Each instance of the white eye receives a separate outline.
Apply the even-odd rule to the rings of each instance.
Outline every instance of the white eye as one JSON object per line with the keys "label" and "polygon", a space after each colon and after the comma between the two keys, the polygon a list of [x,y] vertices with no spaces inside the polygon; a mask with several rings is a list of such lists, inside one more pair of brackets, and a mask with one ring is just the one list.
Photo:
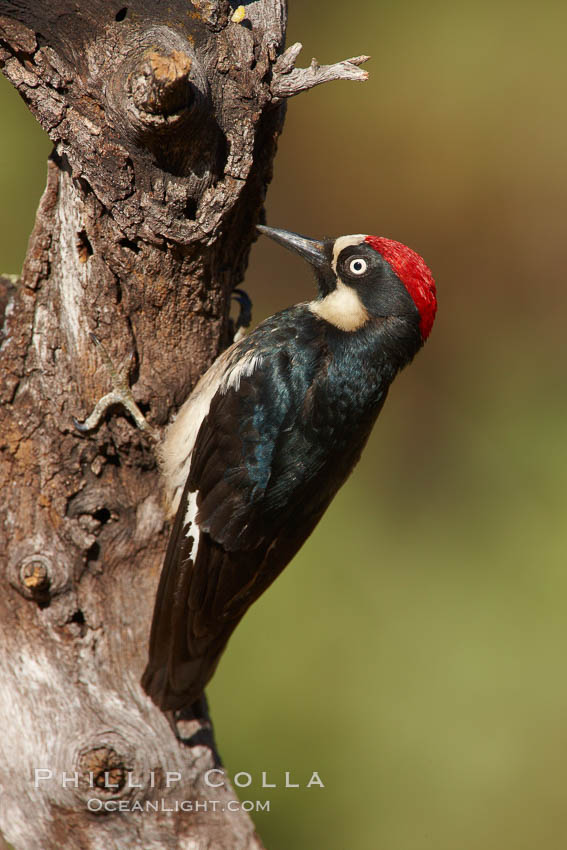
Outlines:
{"label": "white eye", "polygon": [[367,263],[365,259],[358,257],[352,259],[349,264],[349,271],[353,274],[357,275],[361,275],[365,273],[367,269]]}

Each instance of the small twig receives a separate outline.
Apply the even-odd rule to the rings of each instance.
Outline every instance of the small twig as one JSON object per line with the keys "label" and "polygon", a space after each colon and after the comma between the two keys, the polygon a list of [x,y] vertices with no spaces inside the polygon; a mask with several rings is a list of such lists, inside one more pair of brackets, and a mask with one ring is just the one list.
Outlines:
{"label": "small twig", "polygon": [[271,90],[273,97],[279,99],[293,96],[323,83],[340,79],[358,81],[364,81],[368,79],[368,72],[357,67],[371,58],[364,55],[352,58],[330,65],[319,65],[316,59],[313,59],[309,68],[295,68],[295,62],[302,48],[301,43],[295,43],[288,48],[278,59],[274,66]]}
{"label": "small twig", "polygon": [[94,409],[84,422],[80,423],[77,419],[73,418],[74,427],[83,434],[98,427],[103,415],[109,407],[118,403],[130,412],[138,428],[147,433],[155,439],[157,439],[156,433],[146,420],[134,399],[128,383],[128,372],[132,355],[128,358],[128,362],[121,370],[117,370],[105,347],[94,333],[89,333],[91,339],[99,349],[106,368],[111,378],[113,389],[99,400]]}

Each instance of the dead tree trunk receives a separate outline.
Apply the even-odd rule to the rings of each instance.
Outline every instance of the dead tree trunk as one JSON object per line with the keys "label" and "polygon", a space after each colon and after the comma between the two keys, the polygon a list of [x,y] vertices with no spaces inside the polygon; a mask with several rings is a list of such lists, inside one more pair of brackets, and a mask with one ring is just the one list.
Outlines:
{"label": "dead tree trunk", "polygon": [[[150,441],[119,411],[87,438],[73,429],[72,416],[82,419],[109,388],[109,377],[88,334],[95,332],[117,364],[133,354],[130,377],[136,399],[155,427],[163,426],[228,340],[230,292],[241,281],[270,175],[286,97],[332,78],[363,79],[362,57],[335,66],[294,69],[298,44],[282,54],[286,17],[285,0],[262,0],[235,11],[226,0],[131,0],[0,0],[0,64],[54,143],[46,184],[20,282],[0,279],[0,582],[0,719],[0,829],[17,850],[61,848],[251,848],[261,846],[247,814],[221,810],[235,795],[228,783],[211,790],[204,776],[218,761],[208,722],[194,721],[190,742],[178,742],[164,717],[140,689],[154,595],[168,533],[161,506],[159,475]],[[221,801],[216,811],[172,812],[177,801],[212,800]],[[159,811],[143,812],[146,802],[159,801]]]}

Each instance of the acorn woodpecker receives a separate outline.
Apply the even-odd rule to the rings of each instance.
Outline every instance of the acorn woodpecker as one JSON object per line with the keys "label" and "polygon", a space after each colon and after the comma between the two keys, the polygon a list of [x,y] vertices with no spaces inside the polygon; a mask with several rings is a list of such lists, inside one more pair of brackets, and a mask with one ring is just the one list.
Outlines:
{"label": "acorn woodpecker", "polygon": [[430,333],[437,307],[434,277],[421,257],[409,248],[390,239],[359,234],[318,241],[279,229],[258,226],[261,232],[305,258],[315,269],[319,292],[316,298],[276,313],[225,351],[200,380],[167,431],[160,451],[170,515],[175,517],[156,600],[150,639],[149,661],[141,683],[149,695],[166,713],[189,707],[199,699],[213,674],[230,635],[251,604],[264,592],[301,547],[356,464],[396,374],[411,361]]}

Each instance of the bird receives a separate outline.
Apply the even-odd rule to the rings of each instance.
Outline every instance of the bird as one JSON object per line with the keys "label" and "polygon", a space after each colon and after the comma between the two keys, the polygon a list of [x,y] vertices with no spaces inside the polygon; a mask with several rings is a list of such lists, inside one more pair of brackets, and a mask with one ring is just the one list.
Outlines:
{"label": "bird", "polygon": [[203,375],[166,432],[159,451],[168,511],[173,523],[155,602],[147,665],[141,682],[145,691],[167,715],[197,707],[234,630],[250,606],[263,594],[302,546],[357,463],[397,373],[411,362],[430,334],[437,308],[435,279],[422,257],[405,245],[388,238],[361,234],[318,240],[278,228],[258,225],[259,232],[304,258],[314,269],[318,291],[314,298],[276,313],[226,349]]}

